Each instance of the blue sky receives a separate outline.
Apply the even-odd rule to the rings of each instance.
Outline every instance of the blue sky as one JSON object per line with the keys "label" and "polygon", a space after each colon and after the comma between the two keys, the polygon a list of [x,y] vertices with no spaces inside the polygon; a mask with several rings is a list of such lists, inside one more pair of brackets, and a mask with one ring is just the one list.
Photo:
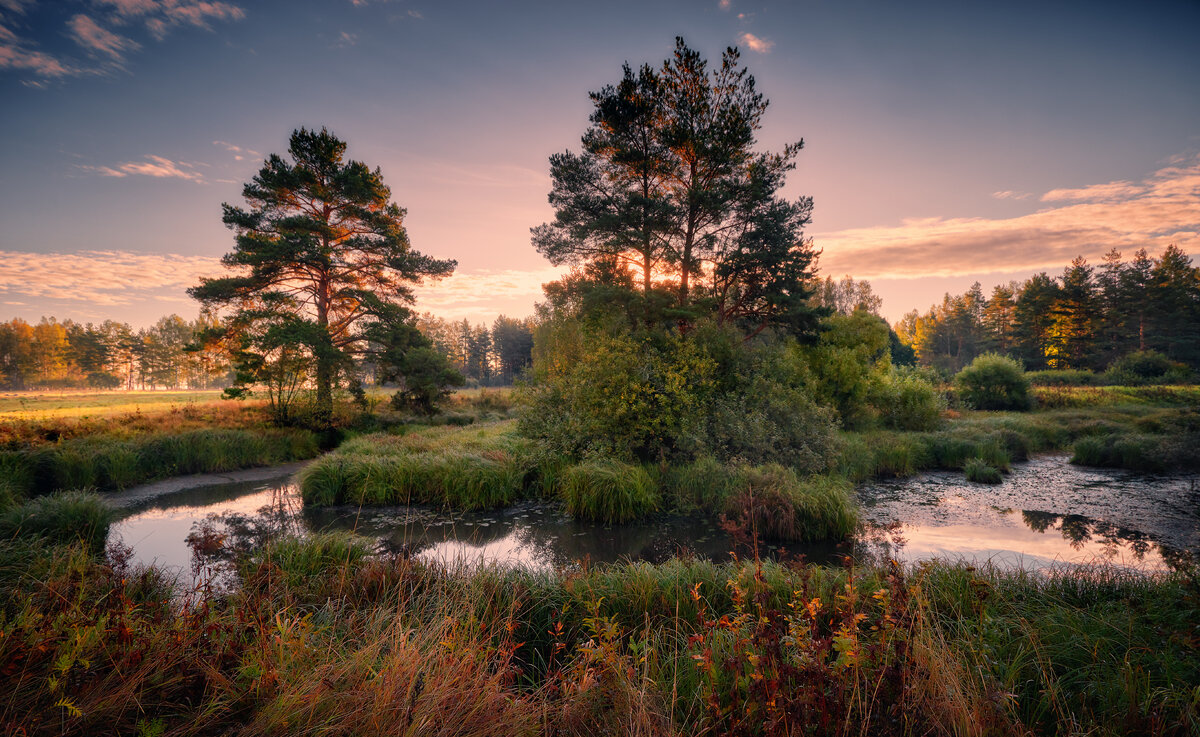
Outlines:
{"label": "blue sky", "polygon": [[230,248],[233,237],[220,223],[220,203],[233,202],[266,153],[283,151],[292,128],[325,125],[350,143],[350,155],[382,168],[418,250],[459,260],[460,275],[421,291],[419,308],[474,320],[528,313],[553,270],[529,245],[528,228],[549,219],[547,157],[577,144],[590,112],[587,92],[617,79],[622,61],[659,63],[680,35],[711,59],[734,43],[771,103],[760,138],[766,149],[803,137],[807,143],[787,192],[815,196],[814,235],[824,273],[869,278],[884,298],[889,319],[981,280],[985,287],[1045,269],[1056,272],[1078,253],[1095,260],[1110,247],[1160,249],[1171,242],[1200,255],[1200,3],[720,2],[497,3],[358,0],[267,2],[188,0],[0,1],[0,317],[117,318],[147,325],[163,313],[196,314],[183,290]]}

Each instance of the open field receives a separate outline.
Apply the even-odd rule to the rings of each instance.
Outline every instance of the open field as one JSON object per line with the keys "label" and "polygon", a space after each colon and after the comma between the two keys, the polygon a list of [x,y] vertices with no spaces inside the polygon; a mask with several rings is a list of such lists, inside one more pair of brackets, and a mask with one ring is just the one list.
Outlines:
{"label": "open field", "polygon": [[32,420],[42,418],[74,418],[103,417],[127,413],[161,411],[176,406],[217,401],[221,400],[221,390],[162,391],[38,392],[0,392],[0,422],[15,420]]}

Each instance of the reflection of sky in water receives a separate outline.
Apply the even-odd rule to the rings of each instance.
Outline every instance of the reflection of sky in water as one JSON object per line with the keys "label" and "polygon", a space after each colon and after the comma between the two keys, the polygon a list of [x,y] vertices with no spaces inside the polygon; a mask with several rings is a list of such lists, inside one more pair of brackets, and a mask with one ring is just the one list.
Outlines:
{"label": "reflection of sky in water", "polygon": [[[1177,550],[1200,550],[1200,507],[1195,480],[1184,477],[1152,478],[1069,466],[1063,456],[1051,456],[1018,465],[1000,486],[967,483],[961,473],[932,473],[905,480],[865,485],[859,493],[866,525],[853,549],[862,554],[913,561],[933,557],[962,558],[1011,567],[1035,568],[1062,562],[1083,563],[1100,560],[1150,569],[1165,567]],[[347,530],[376,540],[381,549],[444,562],[486,562],[542,568],[566,565],[583,560],[598,563],[628,559],[658,562],[682,553],[720,560],[727,558],[735,543],[714,519],[678,516],[621,526],[606,526],[573,521],[556,506],[532,502],[488,513],[443,513],[423,508],[362,508],[304,509],[287,477],[190,489],[158,498],[131,509],[110,533],[134,548],[136,561],[186,568],[192,559],[185,539],[197,522],[217,514],[234,533],[269,517],[306,530]],[[830,544],[795,545],[788,551],[818,562],[830,562],[849,550]],[[778,552],[771,546],[763,546],[764,555]],[[259,515],[263,509],[275,510],[276,515]]]}

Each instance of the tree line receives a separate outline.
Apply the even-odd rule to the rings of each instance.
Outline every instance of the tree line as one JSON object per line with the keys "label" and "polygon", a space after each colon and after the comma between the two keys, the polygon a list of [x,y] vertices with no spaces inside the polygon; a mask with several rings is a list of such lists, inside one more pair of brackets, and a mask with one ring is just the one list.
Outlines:
{"label": "tree line", "polygon": [[0,324],[0,389],[13,390],[60,388],[125,389],[205,389],[227,386],[232,381],[230,357],[220,344],[204,341],[200,338],[216,324],[209,314],[190,321],[176,315],[168,315],[147,328],[136,330],[127,323],[108,320],[98,324],[44,318],[34,325],[18,318]]}
{"label": "tree line", "polygon": [[1140,248],[1127,262],[1115,248],[1106,255],[1098,268],[1079,256],[1057,278],[1041,272],[1020,283],[998,284],[986,298],[978,282],[958,296],[949,295],[923,315],[914,309],[895,326],[902,342],[911,347],[920,363],[954,373],[984,352],[1007,354],[1019,359],[1027,370],[1062,369],[1100,370],[1129,353],[1153,351],[1194,368],[1200,367],[1200,270],[1182,250],[1171,244],[1156,259]]}
{"label": "tree line", "polygon": [[[146,328],[134,329],[130,324],[111,320],[96,324],[46,317],[33,325],[18,317],[0,324],[0,389],[14,391],[34,389],[208,389],[228,387],[235,382],[234,357],[226,341],[210,339],[222,326],[209,314],[190,321],[172,313]],[[491,326],[471,325],[467,320],[453,322],[426,312],[417,319],[416,328],[431,341],[433,348],[471,384],[494,386],[511,384],[531,363],[534,320],[499,316]],[[365,362],[351,371],[372,384],[378,379],[373,363]]]}

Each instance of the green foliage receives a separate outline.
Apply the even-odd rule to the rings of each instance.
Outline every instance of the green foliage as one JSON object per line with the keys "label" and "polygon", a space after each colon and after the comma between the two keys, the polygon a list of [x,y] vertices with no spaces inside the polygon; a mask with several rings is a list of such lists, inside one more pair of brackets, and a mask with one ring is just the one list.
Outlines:
{"label": "green foliage", "polygon": [[562,346],[579,338],[572,350],[562,350],[535,365],[536,382],[522,391],[526,405],[520,417],[520,432],[543,442],[555,452],[576,457],[595,455],[644,460],[684,458],[694,454],[702,443],[705,410],[714,391],[716,363],[695,341],[672,333],[633,335],[594,331],[583,340],[578,324],[565,327],[567,335],[553,340]]}
{"label": "green foliage", "polygon": [[178,475],[220,472],[314,457],[319,451],[316,438],[311,432],[298,430],[273,430],[262,432],[239,430],[206,429],[175,433],[159,433],[127,440],[101,436],[76,438],[28,450],[0,451],[0,473],[4,473],[12,488],[22,496],[89,487],[120,489],[150,480]]}
{"label": "green foliage", "polygon": [[770,540],[791,541],[836,540],[850,536],[858,522],[852,484],[839,476],[813,476],[800,478],[793,469],[773,464],[759,467],[746,467],[738,469],[733,483],[735,491],[725,502],[724,515],[735,527],[746,533]]}
{"label": "green foliage", "polygon": [[1064,370],[1049,370],[1026,372],[1026,377],[1032,386],[1056,387],[1061,386],[1093,386],[1099,384],[1102,378],[1089,370],[1062,369]]}
{"label": "green foliage", "polygon": [[302,128],[292,133],[289,145],[290,161],[272,154],[242,192],[249,208],[224,205],[223,222],[236,232],[236,248],[223,259],[225,265],[244,269],[240,275],[205,279],[189,292],[206,306],[236,308],[223,333],[238,346],[239,382],[254,381],[280,388],[284,397],[303,381],[297,377],[309,372],[315,386],[315,420],[320,426],[331,422],[332,392],[337,375],[352,354],[363,351],[368,338],[363,329],[370,324],[396,325],[406,321],[413,283],[424,277],[446,276],[456,263],[431,259],[411,249],[403,224],[404,211],[395,204],[378,168],[372,171],[360,161],[344,160],[347,144],[323,129],[319,132]]}
{"label": "green foliage", "polygon": [[462,375],[450,365],[446,358],[431,347],[423,346],[407,351],[398,369],[404,383],[404,388],[396,392],[392,400],[393,407],[404,407],[421,415],[428,416],[435,414],[439,411],[439,404],[449,396],[452,387],[461,386],[465,381]]}
{"label": "green foliage", "polygon": [[641,465],[611,460],[593,460],[570,466],[560,476],[559,485],[568,513],[577,518],[610,523],[622,523],[645,517],[659,509],[660,503],[658,489],[654,480]]}
{"label": "green foliage", "polygon": [[1186,383],[1194,378],[1185,365],[1171,360],[1163,354],[1151,350],[1129,353],[1113,361],[1104,373],[1104,381],[1109,384],[1124,386],[1136,386],[1156,384]]}
{"label": "green foliage", "polygon": [[967,406],[983,410],[1026,410],[1032,407],[1032,399],[1029,390],[1029,382],[1018,362],[1008,357],[995,354],[982,354],[956,375],[954,381],[958,396]]}
{"label": "green foliage", "polygon": [[103,500],[93,492],[69,491],[36,498],[0,511],[0,541],[10,540],[16,537],[39,539],[49,543],[65,545],[78,542],[94,554],[101,552],[105,546],[110,525],[114,518],[113,512]]}
{"label": "green foliage", "polygon": [[880,423],[885,428],[913,431],[934,430],[941,422],[942,414],[946,407],[946,400],[940,391],[917,371],[894,368],[891,373],[882,378],[874,389],[870,402],[877,410]]}
{"label": "green foliage", "polygon": [[372,553],[369,541],[346,533],[332,533],[316,533],[303,537],[289,536],[270,541],[249,563],[254,566],[263,563],[278,568],[288,585],[297,587],[332,570],[352,570]]}
{"label": "green foliage", "polygon": [[999,484],[1003,479],[1001,472],[980,458],[971,458],[966,461],[964,468],[966,477],[969,481],[987,484]]}
{"label": "green foliage", "polygon": [[1146,472],[1191,471],[1200,469],[1200,455],[1195,451],[1200,445],[1200,433],[1194,430],[1190,432],[1159,434],[1120,432],[1111,434],[1081,438],[1074,445],[1071,463],[1086,466],[1120,468]]}
{"label": "green foliage", "polygon": [[834,314],[823,321],[823,330],[816,344],[793,347],[803,372],[802,382],[818,402],[833,406],[837,411],[843,426],[848,429],[860,429],[872,425],[878,417],[878,411],[871,401],[879,386],[886,381],[891,367],[888,357],[889,329],[882,319],[864,310],[858,310],[848,315]]}

